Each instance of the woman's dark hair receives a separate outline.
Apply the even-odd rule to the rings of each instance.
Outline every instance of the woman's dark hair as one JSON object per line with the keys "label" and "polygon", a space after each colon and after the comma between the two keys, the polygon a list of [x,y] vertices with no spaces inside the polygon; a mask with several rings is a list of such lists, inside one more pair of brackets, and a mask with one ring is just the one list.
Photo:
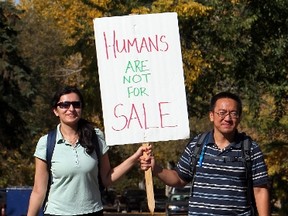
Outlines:
{"label": "woman's dark hair", "polygon": [[[81,118],[78,123],[77,134],[78,132],[79,137],[79,141],[81,145],[85,148],[88,154],[92,154],[95,149],[95,139],[97,142],[97,136],[95,132],[94,125],[90,122],[86,120]],[[82,95],[80,91],[77,87],[73,86],[63,86],[65,87],[59,89],[54,95],[52,99],[51,104],[52,108],[57,108],[57,104],[59,101],[61,96],[72,93],[76,93],[79,97],[80,101],[81,101],[82,109],[84,108],[84,100]]]}
{"label": "woman's dark hair", "polygon": [[237,103],[237,107],[239,114],[240,117],[242,113],[242,104],[241,100],[237,95],[230,92],[221,92],[217,94],[212,97],[210,103],[210,111],[212,111],[216,108],[215,107],[217,100],[224,98],[227,98],[235,100]]}
{"label": "woman's dark hair", "polygon": [[59,101],[61,96],[72,93],[76,93],[79,97],[82,107],[83,109],[84,105],[84,102],[83,97],[80,91],[77,87],[73,86],[64,86],[64,87],[59,89],[54,95],[52,99],[51,104],[52,108],[57,108],[57,104]]}

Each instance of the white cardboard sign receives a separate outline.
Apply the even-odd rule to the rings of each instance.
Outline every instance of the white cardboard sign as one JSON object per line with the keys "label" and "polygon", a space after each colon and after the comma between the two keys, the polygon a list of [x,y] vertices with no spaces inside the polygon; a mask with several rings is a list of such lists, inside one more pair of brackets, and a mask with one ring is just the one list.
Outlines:
{"label": "white cardboard sign", "polygon": [[99,75],[106,141],[108,145],[151,142],[184,139],[189,138],[189,125],[186,98],[178,24],[177,13],[161,13],[159,14],[137,15],[98,18],[94,19],[94,26]]}

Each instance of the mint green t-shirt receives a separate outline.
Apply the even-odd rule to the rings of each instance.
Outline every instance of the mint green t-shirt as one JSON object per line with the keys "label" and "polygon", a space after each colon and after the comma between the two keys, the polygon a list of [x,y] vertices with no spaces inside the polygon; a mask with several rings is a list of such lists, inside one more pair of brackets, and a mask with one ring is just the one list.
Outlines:
{"label": "mint green t-shirt", "polygon": [[[56,143],[51,162],[52,182],[47,202],[44,211],[46,214],[63,215],[74,215],[85,214],[99,211],[103,209],[99,188],[98,177],[98,162],[97,155],[95,151],[90,155],[86,153],[85,149],[81,146],[79,142],[74,147],[66,141],[64,139],[59,129],[60,124],[57,127]],[[46,156],[47,134],[39,138],[34,156],[45,161],[46,161]],[[95,131],[98,136],[98,139],[100,147],[100,152],[102,155],[106,153],[109,148],[104,140],[103,134],[99,129],[95,128]]]}

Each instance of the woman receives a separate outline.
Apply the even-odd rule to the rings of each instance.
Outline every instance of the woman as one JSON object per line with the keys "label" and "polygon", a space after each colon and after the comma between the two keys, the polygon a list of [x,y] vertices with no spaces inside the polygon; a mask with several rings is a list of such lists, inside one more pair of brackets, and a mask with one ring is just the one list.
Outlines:
{"label": "woman", "polygon": [[[104,141],[102,132],[87,121],[81,118],[82,110],[84,105],[83,98],[79,90],[74,87],[69,86],[63,88],[55,94],[52,102],[53,113],[58,117],[60,122],[57,127],[56,142],[51,162],[52,182],[44,209],[44,215],[83,215],[96,216],[103,215],[102,210],[101,196],[99,188],[98,174],[100,174],[103,185],[107,187],[117,180],[138,162],[145,148],[141,147],[131,156],[115,168],[111,168],[107,151],[108,147]],[[34,155],[35,157],[35,173],[34,186],[31,194],[27,216],[37,216],[43,204],[46,194],[49,176],[46,159],[47,134],[39,139]],[[97,135],[101,156],[100,161],[100,171],[98,172],[98,161],[94,143],[92,141]]]}

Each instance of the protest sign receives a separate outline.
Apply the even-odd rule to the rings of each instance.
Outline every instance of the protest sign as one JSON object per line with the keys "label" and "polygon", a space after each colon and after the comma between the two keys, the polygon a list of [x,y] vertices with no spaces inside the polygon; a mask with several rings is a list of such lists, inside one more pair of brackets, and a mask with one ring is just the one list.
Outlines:
{"label": "protest sign", "polygon": [[177,15],[176,13],[163,13],[159,14],[134,15],[98,18],[94,19],[94,27],[101,95],[106,141],[108,145],[112,145],[134,143],[140,143],[184,139],[189,138],[189,124],[186,99],[180,42]]}

